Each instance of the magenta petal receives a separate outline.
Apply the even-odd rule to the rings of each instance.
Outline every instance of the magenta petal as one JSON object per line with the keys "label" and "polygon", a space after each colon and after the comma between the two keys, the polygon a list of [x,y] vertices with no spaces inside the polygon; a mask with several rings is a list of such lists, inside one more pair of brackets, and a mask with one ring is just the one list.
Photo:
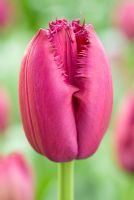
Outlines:
{"label": "magenta petal", "polygon": [[41,152],[41,150],[38,144],[39,142],[36,141],[36,137],[33,124],[32,122],[31,115],[29,108],[29,103],[28,96],[27,85],[28,83],[26,69],[28,60],[28,56],[30,52],[32,47],[38,38],[40,33],[39,31],[38,34],[37,34],[29,45],[27,49],[27,52],[24,57],[21,66],[20,76],[19,87],[19,95],[20,103],[21,117],[23,122],[23,126],[27,137],[29,141],[36,150],[36,151]]}
{"label": "magenta petal", "polygon": [[[67,161],[71,160],[75,158],[77,154],[77,135],[76,131],[74,115],[73,114],[72,95],[76,90],[74,87],[66,84],[59,69],[54,60],[54,58],[48,37],[48,35],[45,30],[41,30],[37,38],[31,46],[27,56],[28,58],[26,63],[22,65],[22,69],[25,68],[25,76],[28,78],[25,80],[26,88],[23,95],[21,92],[21,97],[22,116],[24,127],[27,127],[27,123],[32,129],[25,128],[26,133],[31,144],[35,145],[37,150],[46,155],[49,159],[60,162]],[[27,112],[23,111],[25,99],[25,96],[27,96],[27,102],[31,102],[26,105]],[[23,71],[20,76],[20,86],[21,84],[21,80],[24,80],[24,76]],[[25,120],[28,120],[27,113],[28,111],[30,118],[30,120],[26,122]]]}
{"label": "magenta petal", "polygon": [[107,58],[100,42],[96,35],[96,34],[91,25],[89,25],[86,29],[88,33],[89,41],[89,46],[87,50],[87,57],[83,57],[83,63],[87,63],[84,69],[80,74],[79,70],[79,76],[76,77],[76,84],[80,91],[76,93],[77,103],[76,122],[78,138],[78,143],[79,153],[77,158],[79,159],[88,157],[94,153],[97,149],[108,125],[112,107],[112,83],[110,70]]}
{"label": "magenta petal", "polygon": [[2,200],[6,200],[10,199],[15,200],[33,200],[35,195],[34,188],[35,190],[34,186],[31,168],[30,168],[28,164],[22,155],[18,153],[14,153],[6,157],[0,157],[0,199]]}
{"label": "magenta petal", "polygon": [[[115,21],[118,25],[121,30],[124,34],[125,35],[129,38],[127,39],[134,40],[134,27],[133,29],[134,25],[134,1],[128,0],[129,1],[125,0],[127,1],[122,1],[119,5],[119,6],[117,10],[117,14],[115,20],[117,21]],[[114,13],[115,15],[115,12]]]}
{"label": "magenta petal", "polygon": [[9,121],[11,108],[11,104],[10,99],[7,92],[4,88],[1,87],[0,90],[0,134],[2,134],[6,129],[8,125]]}
{"label": "magenta petal", "polygon": [[116,135],[116,141],[117,158],[120,165],[126,171],[134,173],[134,97],[133,92],[132,92],[124,98],[120,106],[120,107],[117,120],[116,123],[116,131],[115,129]]}
{"label": "magenta petal", "polygon": [[75,35],[71,26],[68,21],[64,19],[62,20],[56,20],[56,22],[50,24],[50,40],[53,47],[55,56],[57,56],[57,62],[61,67],[64,73],[66,81],[70,84],[73,85],[74,81],[74,76],[76,68],[77,56],[77,47]]}

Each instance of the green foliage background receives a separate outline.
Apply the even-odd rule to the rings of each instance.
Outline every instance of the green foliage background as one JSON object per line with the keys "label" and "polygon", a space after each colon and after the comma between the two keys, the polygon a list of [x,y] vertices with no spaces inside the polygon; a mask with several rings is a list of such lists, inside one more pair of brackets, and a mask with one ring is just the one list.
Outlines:
{"label": "green foliage background", "polygon": [[[111,1],[105,0],[56,0],[14,0],[15,10],[16,12],[14,22],[7,28],[3,31],[0,32],[0,84],[4,85],[8,89],[12,102],[12,115],[10,124],[6,132],[5,137],[0,137],[0,150],[1,154],[7,154],[16,151],[23,152],[32,166],[36,184],[36,200],[55,200],[57,193],[57,164],[50,161],[35,152],[28,143],[24,135],[20,119],[18,99],[18,82],[20,65],[25,49],[28,43],[40,27],[44,28],[48,28],[48,23],[57,17],[59,18],[64,17],[69,19],[76,18],[86,19],[86,22],[93,24],[104,45],[108,54],[111,66],[113,76],[114,92],[114,106],[112,118],[110,126],[97,153],[92,157],[86,160],[76,161],[75,168],[75,199],[80,200],[106,200],[126,200],[134,196],[134,193],[131,188],[134,183],[131,176],[120,169],[116,161],[114,145],[116,112],[124,94],[130,89],[133,81],[134,69],[133,45],[123,35],[112,23],[112,17],[115,13],[115,8],[118,1],[112,0]],[[120,53],[121,50],[121,62],[115,62],[111,55]]]}

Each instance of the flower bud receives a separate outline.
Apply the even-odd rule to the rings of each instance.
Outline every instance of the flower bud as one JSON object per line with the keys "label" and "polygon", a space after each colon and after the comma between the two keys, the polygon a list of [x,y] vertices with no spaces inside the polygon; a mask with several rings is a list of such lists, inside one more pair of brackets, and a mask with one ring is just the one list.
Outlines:
{"label": "flower bud", "polygon": [[33,39],[29,45],[22,62],[21,70],[20,74],[19,91],[21,114],[23,124],[26,135],[29,141],[35,150],[49,158],[51,160],[58,162],[70,161],[74,159],[81,159],[89,157],[96,151],[107,128],[109,122],[112,106],[112,86],[111,75],[107,58],[101,43],[91,25],[81,25],[79,20],[75,20],[70,23],[65,19],[57,20],[49,24],[49,30],[41,29]]}
{"label": "flower bud", "polygon": [[134,96],[133,94],[129,94],[124,100],[121,105],[120,108],[118,115],[116,129],[116,140],[117,158],[119,163],[122,168],[129,172],[134,172]]}
{"label": "flower bud", "polygon": [[3,200],[13,199],[14,200],[34,200],[34,192],[32,176],[31,171],[29,167],[23,157],[23,156],[17,153],[13,154],[9,155],[11,156],[5,157],[0,157],[0,199]]}
{"label": "flower bud", "polygon": [[11,1],[9,0],[0,0],[0,28],[2,28],[8,25],[10,22],[12,15],[12,10]]}
{"label": "flower bud", "polygon": [[133,40],[134,38],[134,1],[128,0],[126,1],[125,1],[121,4],[120,5],[117,11],[117,22],[120,28],[125,35],[131,40]]}
{"label": "flower bud", "polygon": [[0,133],[2,133],[6,128],[8,124],[10,116],[10,102],[9,97],[5,89],[4,91],[4,88],[0,88]]}

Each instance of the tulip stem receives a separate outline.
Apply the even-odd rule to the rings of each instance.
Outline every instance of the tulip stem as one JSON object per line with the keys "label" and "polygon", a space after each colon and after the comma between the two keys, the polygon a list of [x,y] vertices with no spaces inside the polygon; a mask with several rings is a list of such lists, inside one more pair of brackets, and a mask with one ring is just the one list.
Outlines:
{"label": "tulip stem", "polygon": [[130,200],[133,200],[134,198],[134,191],[133,193],[134,189],[133,191],[134,178],[131,173],[130,175],[129,173],[129,178],[128,191],[126,199],[127,198],[129,197]]}
{"label": "tulip stem", "polygon": [[61,163],[59,165],[58,173],[59,183],[59,187],[58,200],[74,200],[74,162],[72,161],[73,162]]}

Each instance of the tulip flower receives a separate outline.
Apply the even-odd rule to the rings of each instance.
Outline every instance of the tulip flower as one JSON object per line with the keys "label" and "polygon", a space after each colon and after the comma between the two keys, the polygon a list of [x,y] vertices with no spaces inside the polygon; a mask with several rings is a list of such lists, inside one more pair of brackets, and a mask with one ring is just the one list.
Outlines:
{"label": "tulip flower", "polygon": [[126,0],[128,1],[125,1],[121,4],[120,5],[117,11],[117,22],[120,28],[125,35],[131,40],[133,40],[134,38],[134,1]]}
{"label": "tulip flower", "polygon": [[118,116],[116,128],[116,142],[118,161],[121,167],[125,170],[129,172],[133,172],[134,174],[134,96],[133,94],[129,94],[124,100],[121,105]]}
{"label": "tulip flower", "polygon": [[2,200],[6,200],[10,199],[15,200],[34,200],[33,182],[32,177],[31,169],[30,168],[22,155],[17,153],[15,153],[5,157],[0,156],[0,199]]}
{"label": "tulip flower", "polygon": [[107,58],[101,43],[91,25],[86,26],[80,24],[79,20],[75,20],[70,24],[67,20],[63,19],[50,23],[49,30],[41,29],[33,39],[30,44],[27,50],[22,63],[20,75],[19,93],[20,99],[20,104],[22,120],[27,137],[32,146],[40,153],[46,156],[50,159],[57,162],[63,162],[78,159],[86,158],[92,155],[97,149],[108,125],[112,106],[112,88],[111,75]]}
{"label": "tulip flower", "polygon": [[0,88],[0,133],[2,133],[7,127],[9,121],[10,113],[10,101],[7,93],[5,89],[4,88]]}
{"label": "tulip flower", "polygon": [[11,6],[12,8],[10,0],[0,0],[0,27],[4,27],[8,25],[11,19],[12,14],[12,10]]}
{"label": "tulip flower", "polygon": [[[111,75],[107,57],[105,53],[102,45],[96,34],[92,25],[85,25],[85,22],[81,25],[79,20],[74,20],[70,23],[65,19],[57,20],[49,24],[49,30],[41,29],[40,30],[29,44],[22,62],[19,85],[19,93],[21,116],[26,135],[30,143],[36,151],[44,155],[54,162],[66,162],[78,159],[84,159],[94,154],[97,149],[108,126],[112,107],[112,86]],[[70,163],[61,166],[61,173],[66,175],[62,180],[64,183],[59,184],[65,186],[61,192],[68,191],[67,185],[72,185],[69,181],[69,176],[73,172],[70,170]],[[67,195],[72,192],[66,192],[66,196],[62,193],[60,199],[69,200],[73,198]],[[66,174],[68,170],[70,174]]]}

